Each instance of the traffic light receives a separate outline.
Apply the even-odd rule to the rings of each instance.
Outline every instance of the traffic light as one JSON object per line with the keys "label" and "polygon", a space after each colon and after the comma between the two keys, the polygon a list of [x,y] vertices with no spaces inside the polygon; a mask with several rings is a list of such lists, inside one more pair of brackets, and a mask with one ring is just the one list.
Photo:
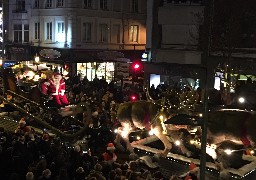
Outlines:
{"label": "traffic light", "polygon": [[138,99],[137,95],[133,94],[130,96],[130,101],[134,101],[138,100]]}
{"label": "traffic light", "polygon": [[131,74],[134,82],[136,82],[140,80],[141,79],[143,79],[143,66],[141,61],[134,61],[131,65]]}
{"label": "traffic light", "polygon": [[134,71],[139,71],[141,68],[141,64],[137,62],[135,62],[134,64],[133,62],[133,67]]}

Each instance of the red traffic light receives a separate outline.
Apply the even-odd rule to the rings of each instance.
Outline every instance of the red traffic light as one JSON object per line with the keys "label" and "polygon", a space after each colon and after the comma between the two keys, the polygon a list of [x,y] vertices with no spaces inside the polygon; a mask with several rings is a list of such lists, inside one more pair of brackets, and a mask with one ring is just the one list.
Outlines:
{"label": "red traffic light", "polygon": [[137,62],[134,66],[134,69],[139,69],[140,67],[140,66]]}
{"label": "red traffic light", "polygon": [[133,63],[132,68],[137,71],[138,70],[142,69],[141,68],[141,64],[137,62],[135,63]]}
{"label": "red traffic light", "polygon": [[131,101],[136,101],[137,100],[137,96],[135,95],[131,95],[130,97]]}

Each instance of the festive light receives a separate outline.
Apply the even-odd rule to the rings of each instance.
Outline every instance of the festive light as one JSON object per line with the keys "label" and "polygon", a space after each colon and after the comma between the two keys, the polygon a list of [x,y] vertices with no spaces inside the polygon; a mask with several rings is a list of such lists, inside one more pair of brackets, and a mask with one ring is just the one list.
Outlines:
{"label": "festive light", "polygon": [[244,103],[245,102],[245,98],[243,97],[239,97],[238,101],[240,102],[238,103]]}
{"label": "festive light", "polygon": [[228,155],[231,155],[233,151],[229,149],[227,149],[223,151]]}
{"label": "festive light", "polygon": [[152,130],[150,130],[149,133],[150,136],[154,135],[154,131]]}
{"label": "festive light", "polygon": [[175,144],[176,146],[180,146],[181,145],[181,141],[177,140],[176,139]]}

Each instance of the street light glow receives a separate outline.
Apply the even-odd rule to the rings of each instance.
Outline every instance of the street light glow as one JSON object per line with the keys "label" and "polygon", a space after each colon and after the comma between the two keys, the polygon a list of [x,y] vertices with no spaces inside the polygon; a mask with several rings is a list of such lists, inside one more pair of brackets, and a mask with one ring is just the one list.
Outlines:
{"label": "street light glow", "polygon": [[245,102],[245,98],[243,97],[239,97],[238,101],[240,102],[238,103],[244,103]]}

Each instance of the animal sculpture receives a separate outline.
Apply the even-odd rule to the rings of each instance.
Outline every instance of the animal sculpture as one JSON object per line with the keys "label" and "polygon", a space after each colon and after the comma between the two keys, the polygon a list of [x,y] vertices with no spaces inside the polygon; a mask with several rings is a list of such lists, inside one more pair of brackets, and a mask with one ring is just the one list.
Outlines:
{"label": "animal sculpture", "polygon": [[[167,156],[172,147],[172,145],[170,141],[164,133],[165,129],[164,120],[168,118],[172,114],[168,110],[168,108],[163,108],[163,103],[156,101],[138,101],[136,102],[128,102],[120,104],[117,113],[117,118],[122,126],[118,128],[117,135],[115,142],[116,146],[119,147],[121,146],[121,139],[123,139],[129,152],[133,153],[133,149],[130,143],[129,138],[129,134],[133,131],[137,129],[143,129],[150,130],[161,140],[164,145],[164,150],[159,154],[163,156]],[[168,131],[171,132],[171,139],[178,139],[179,135],[178,131]],[[190,153],[183,144],[179,147],[183,153],[189,155]]]}

